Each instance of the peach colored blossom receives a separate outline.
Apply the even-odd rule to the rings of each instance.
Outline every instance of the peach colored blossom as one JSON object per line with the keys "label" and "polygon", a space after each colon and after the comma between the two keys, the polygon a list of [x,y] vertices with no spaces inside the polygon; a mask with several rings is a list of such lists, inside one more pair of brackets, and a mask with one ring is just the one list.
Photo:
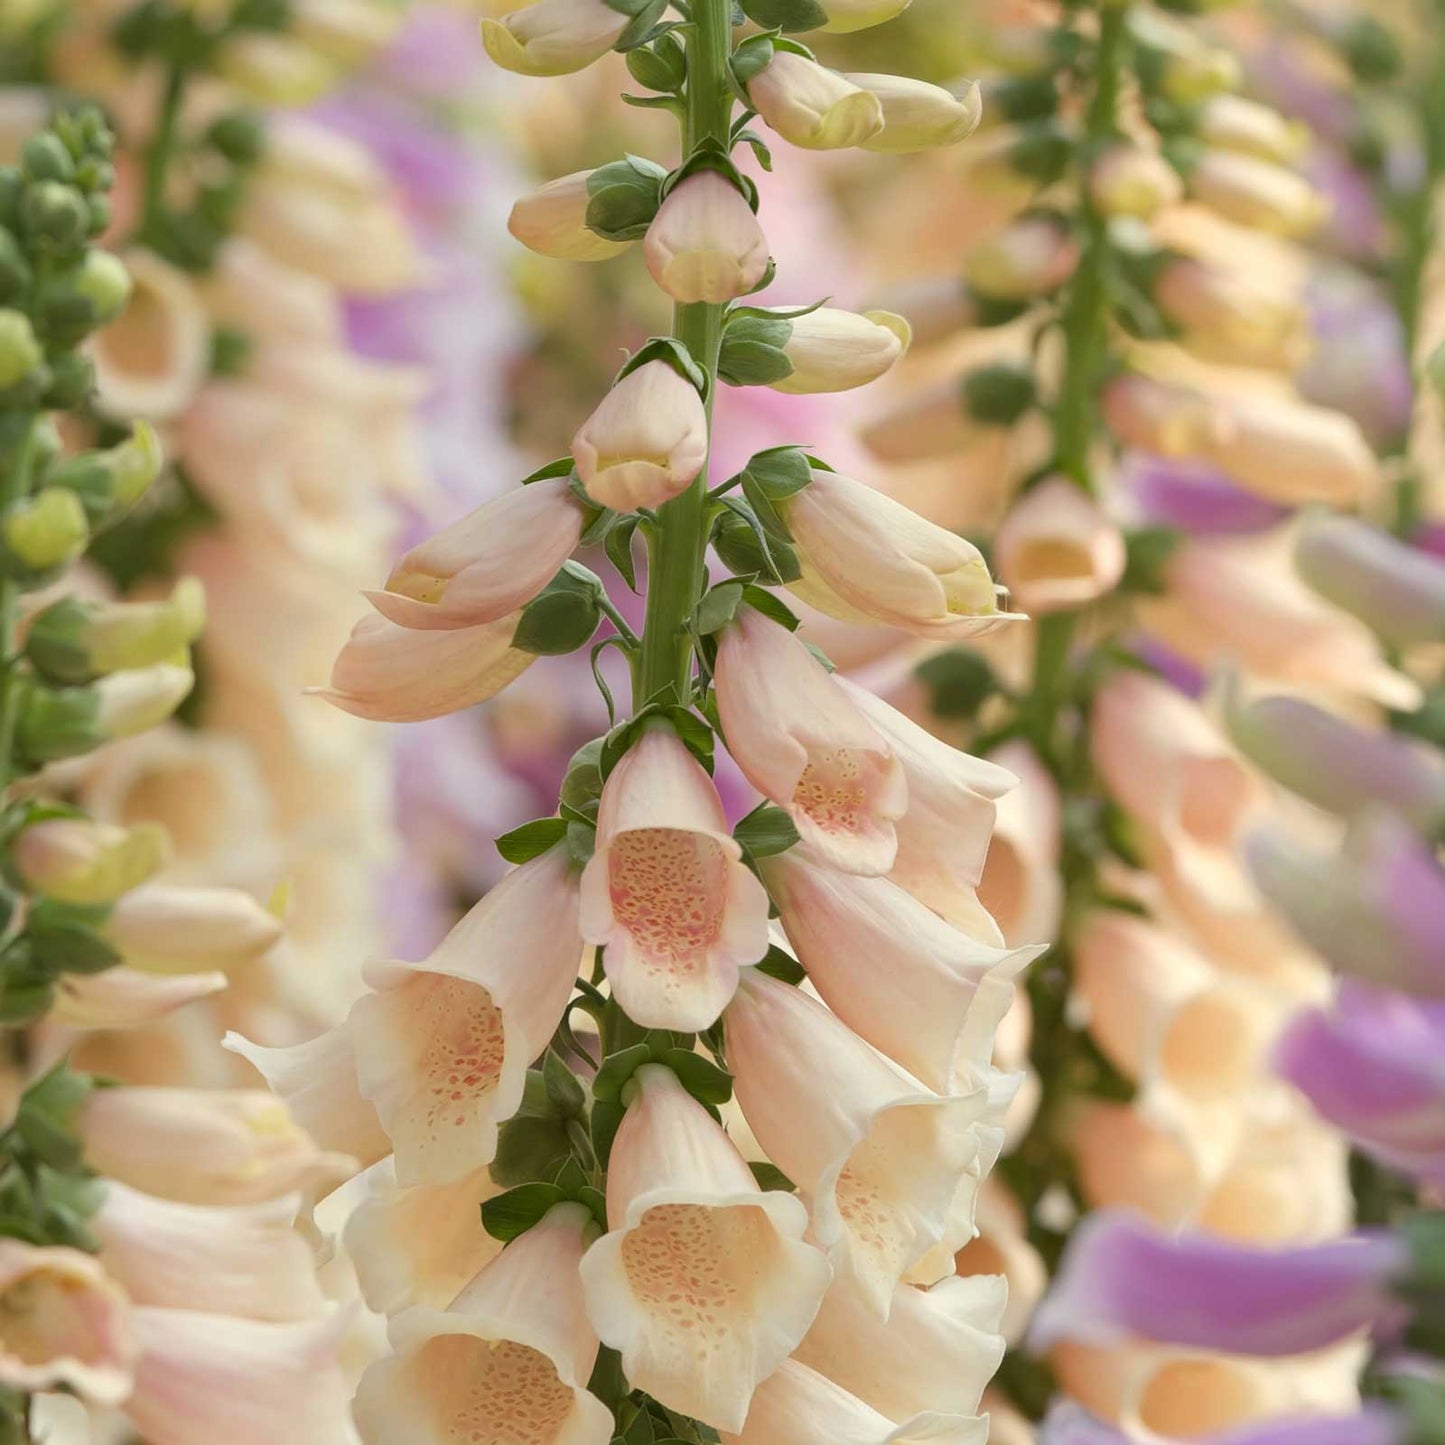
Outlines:
{"label": "peach colored blossom", "polygon": [[752,208],[733,182],[712,170],[703,170],[686,177],[664,200],[644,237],[643,250],[647,267],[657,285],[673,300],[683,303],[723,304],[748,294],[763,280],[770,260],[767,240]]}
{"label": "peach colored blossom", "polygon": [[994,538],[994,560],[1000,579],[1021,611],[1036,616],[1087,606],[1112,592],[1123,577],[1127,558],[1122,533],[1087,493],[1067,478],[1051,476],[1026,492],[1014,505]]}

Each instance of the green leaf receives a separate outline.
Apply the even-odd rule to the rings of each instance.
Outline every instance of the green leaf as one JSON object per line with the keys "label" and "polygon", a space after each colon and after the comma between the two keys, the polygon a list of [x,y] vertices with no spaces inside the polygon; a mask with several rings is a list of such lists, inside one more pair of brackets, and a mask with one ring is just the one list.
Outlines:
{"label": "green leaf", "polygon": [[23,1093],[19,1106],[21,1111],[43,1114],[67,1128],[71,1127],[81,1107],[96,1087],[94,1078],[88,1074],[71,1068],[62,1061],[38,1079]]}
{"label": "green leaf", "polygon": [[[686,80],[686,67],[683,53],[671,36],[667,34],[654,45],[631,50],[626,57],[626,64],[629,72],[639,84],[652,91],[674,94],[680,91]],[[664,41],[672,40],[671,47],[664,49]]]}
{"label": "green leaf", "polygon": [[603,1103],[619,1103],[623,1088],[639,1067],[655,1059],[654,1049],[646,1042],[636,1044],[611,1055],[604,1061],[593,1082],[592,1088],[594,1100]]}
{"label": "green leaf", "polygon": [[795,846],[800,840],[800,835],[791,818],[784,810],[766,802],[738,822],[732,834],[741,847],[754,858],[765,858],[779,854]]}
{"label": "green leaf", "polygon": [[515,1187],[481,1205],[482,1223],[488,1234],[504,1243],[509,1243],[539,1223],[552,1208],[568,1199],[566,1192],[556,1184],[535,1181]]}
{"label": "green leaf", "polygon": [[763,588],[748,584],[745,588],[744,603],[791,631],[796,631],[799,625],[799,619],[783,601],[774,594]]}
{"label": "green leaf", "polygon": [[736,574],[746,577],[758,577],[782,585],[799,579],[801,571],[796,554],[789,543],[768,533],[747,500],[725,496],[720,500],[722,508],[714,524],[712,544],[720,560]]}
{"label": "green leaf", "polygon": [[795,1184],[773,1164],[765,1161],[751,1161],[749,1166],[760,1188],[769,1191],[794,1192],[796,1188]]}
{"label": "green leaf", "polygon": [[647,0],[614,44],[614,49],[625,54],[647,43],[652,40],[667,9],[669,0]]}
{"label": "green leaf", "polygon": [[567,822],[558,816],[531,821],[497,838],[495,844],[497,850],[504,860],[513,864],[523,864],[543,854],[562,840],[567,830]]}
{"label": "green leaf", "polygon": [[825,8],[815,0],[741,0],[742,8],[749,18],[765,29],[779,29],[785,31],[804,31],[816,29],[826,24],[829,17]]}
{"label": "green leaf", "polygon": [[601,616],[599,601],[603,594],[600,579],[579,563],[568,562],[543,592],[524,608],[512,640],[513,647],[538,655],[564,655],[585,646],[596,632]]}
{"label": "green leaf", "polygon": [[577,865],[584,866],[590,859],[595,851],[595,827],[574,820],[568,822],[566,837],[570,856]]}
{"label": "green leaf", "polygon": [[552,1175],[570,1155],[571,1147],[565,1122],[555,1118],[518,1115],[505,1122],[499,1130],[497,1151],[489,1170],[497,1183],[507,1186],[520,1185]]}
{"label": "green leaf", "polygon": [[606,239],[621,242],[639,239],[645,234],[660,205],[663,184],[667,176],[665,169],[651,160],[629,154],[621,160],[609,163],[591,172],[587,180],[588,202],[585,218],[588,228]]}
{"label": "green leaf", "polygon": [[573,459],[570,455],[547,464],[521,479],[520,485],[525,486],[539,481],[570,476],[576,468]]}
{"label": "green leaf", "polygon": [[617,517],[605,534],[603,541],[605,553],[632,592],[637,593],[633,540],[641,519],[634,512]]}
{"label": "green leaf", "polygon": [[1183,540],[1182,533],[1168,527],[1147,527],[1128,533],[1126,540],[1126,569],[1120,586],[1123,590],[1137,593],[1162,594],[1166,589],[1166,566]]}
{"label": "green leaf", "polygon": [[744,584],[735,580],[715,585],[700,601],[696,610],[696,624],[698,632],[704,636],[713,635],[731,622],[743,600]]}
{"label": "green leaf", "polygon": [[108,909],[80,908],[47,900],[32,905],[27,918],[26,931],[32,965],[41,973],[52,977],[63,972],[94,974],[115,966],[121,962],[121,953],[96,933],[95,929],[104,919]]}
{"label": "green leaf", "polygon": [[665,1051],[657,1061],[672,1070],[689,1094],[704,1105],[720,1106],[732,1098],[733,1084],[731,1076],[702,1054],[680,1048],[672,1048]]}
{"label": "green leaf", "polygon": [[763,959],[754,967],[768,976],[795,987],[805,979],[806,974],[800,963],[777,945],[771,945]]}
{"label": "green leaf", "polygon": [[762,34],[749,37],[741,42],[734,51],[731,62],[733,73],[740,87],[745,91],[748,84],[770,64],[775,53],[774,34]]}
{"label": "green leaf", "polygon": [[586,1111],[586,1091],[581,1083],[554,1050],[549,1049],[544,1057],[542,1071],[548,1099],[555,1114],[562,1119],[581,1117]]}

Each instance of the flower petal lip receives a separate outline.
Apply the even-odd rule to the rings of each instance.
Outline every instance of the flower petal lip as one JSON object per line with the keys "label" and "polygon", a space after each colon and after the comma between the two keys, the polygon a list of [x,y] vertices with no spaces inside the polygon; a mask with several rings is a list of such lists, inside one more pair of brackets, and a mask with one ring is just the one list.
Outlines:
{"label": "flower petal lip", "polygon": [[777,49],[768,64],[748,82],[748,99],[765,123],[790,143],[806,149],[833,149],[860,146],[883,130],[884,110],[875,96],[840,75],[795,52]]}
{"label": "flower petal lip", "polygon": [[646,266],[658,286],[675,300],[685,304],[723,304],[752,292],[766,276],[770,258],[767,240],[749,203],[731,181],[711,169],[688,175],[664,200],[643,239]]}

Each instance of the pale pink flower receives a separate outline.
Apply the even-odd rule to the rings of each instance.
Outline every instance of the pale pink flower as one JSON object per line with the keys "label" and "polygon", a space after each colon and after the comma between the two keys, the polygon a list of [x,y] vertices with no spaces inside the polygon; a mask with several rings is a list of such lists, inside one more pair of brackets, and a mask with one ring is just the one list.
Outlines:
{"label": "pale pink flower", "polygon": [[596,848],[581,878],[581,929],[585,941],[605,948],[603,960],[614,994],[627,1016],[644,1027],[696,1032],[713,1024],[736,990],[739,967],[758,962],[768,950],[768,898],[762,886],[741,859],[741,849],[729,833],[721,801],[708,774],[669,728],[649,728],[616,766],[604,786],[597,821]]}
{"label": "pale pink flower", "polygon": [[38,1247],[14,1238],[0,1239],[0,1307],[5,1323],[0,1335],[0,1383],[8,1389],[27,1393],[67,1388],[94,1405],[114,1406],[130,1393],[137,1352],[131,1309],[126,1295],[98,1261],[79,1250],[63,1247]]}
{"label": "pale pink flower", "polygon": [[229,984],[224,972],[191,973],[162,978],[118,965],[98,974],[62,974],[58,982],[51,1020],[75,1029],[92,1030],[129,1029],[152,1023],[191,1003],[223,991]]}
{"label": "pale pink flower", "polygon": [[148,879],[169,860],[170,844],[165,829],[152,822],[126,828],[84,817],[54,817],[25,827],[13,841],[11,857],[15,868],[28,889],[63,902],[84,906],[110,903]]}
{"label": "pale pink flower", "polygon": [[484,624],[420,633],[373,614],[359,621],[335,661],[329,687],[309,689],[343,711],[370,720],[404,722],[427,720],[467,708],[498,694],[534,661],[534,655],[511,646],[520,615],[515,613]]}
{"label": "pale pink flower", "polygon": [[1052,942],[1057,935],[1063,904],[1063,881],[1058,867],[1061,843],[1061,803],[1056,780],[1024,742],[1004,744],[990,758],[1019,778],[1019,785],[999,799],[995,827],[978,891],[979,901],[1010,946]]}
{"label": "pale pink flower", "polygon": [[949,1230],[956,1191],[978,1154],[977,1124],[987,1104],[981,1089],[966,1095],[938,1096],[905,1077],[815,1000],[755,970],[745,974],[726,1018],[728,1057],[742,1111],[767,1156],[795,1183],[810,1208],[813,1237],[828,1253],[838,1273],[852,1278],[877,1315],[887,1317],[896,1284]]}
{"label": "pale pink flower", "polygon": [[707,168],[688,176],[663,201],[644,238],[644,259],[655,282],[670,298],[681,303],[724,304],[750,293],[764,278],[769,262],[769,244],[750,205],[732,181]]}
{"label": "pale pink flower", "polygon": [[884,117],[880,101],[868,91],[805,56],[778,48],[767,65],[747,85],[748,101],[772,130],[794,145],[808,149],[836,149],[862,145],[883,129]]}
{"label": "pale pink flower", "polygon": [[1045,214],[1026,214],[980,240],[969,251],[963,262],[964,280],[979,294],[1000,301],[1027,302],[1055,290],[1067,281],[1078,265],[1082,249],[1066,224],[1057,217]]}
{"label": "pale pink flower", "polygon": [[536,0],[497,19],[486,17],[482,23],[482,37],[487,53],[497,65],[512,72],[530,76],[553,76],[574,73],[596,62],[611,49],[629,23],[629,16],[600,0]]}
{"label": "pale pink flower", "polygon": [[570,491],[568,477],[547,479],[516,489],[480,507],[406,553],[395,565],[383,590],[365,593],[380,614],[400,626],[416,629],[448,629],[490,623],[517,611],[533,599],[551,580],[578,545],[584,524],[584,510]]}
{"label": "pale pink flower", "polygon": [[598,1341],[586,1317],[578,1268],[596,1226],[589,1212],[577,1203],[561,1203],[505,1249],[443,1310],[416,1305],[393,1317],[388,1331],[394,1354],[369,1366],[356,1393],[355,1417],[364,1445],[441,1445],[470,1438],[482,1441],[527,1440],[542,1445],[607,1445],[613,1434],[613,1413],[585,1389],[598,1353]]}
{"label": "pale pink flower", "polygon": [[683,492],[705,467],[708,451],[708,426],[703,402],[695,387],[665,360],[648,361],[615,384],[574,436],[571,450],[588,496],[599,505],[621,511],[660,505]]}
{"label": "pale pink flower", "polygon": [[795,1196],[759,1188],[748,1166],[717,1122],[685,1091],[674,1073],[660,1065],[645,1065],[633,1076],[637,1091],[614,1140],[608,1168],[608,1216],[613,1229],[590,1249],[580,1266],[589,1315],[602,1340],[620,1351],[626,1378],[669,1407],[722,1429],[738,1429],[756,1386],[788,1357],[808,1328],[832,1274],[823,1252],[803,1241],[808,1213]]}
{"label": "pale pink flower", "polygon": [[849,872],[884,874],[894,865],[897,849],[895,825],[908,806],[903,768],[882,736],[859,712],[802,643],[785,628],[747,607],[720,636],[715,679],[717,705],[728,749],[749,781],[771,800],[789,811],[800,834],[822,858]]}
{"label": "pale pink flower", "polygon": [[1014,505],[995,537],[993,553],[999,576],[1018,608],[1033,616],[1081,608],[1112,592],[1123,576],[1127,559],[1122,533],[1083,489],[1065,477],[1051,477],[1028,491]]}
{"label": "pale pink flower", "polygon": [[248,894],[235,889],[148,884],[126,893],[110,912],[100,931],[105,940],[120,952],[128,966],[146,973],[165,974],[229,970],[260,959],[278,942],[284,931],[280,920]]}
{"label": "pale pink flower", "polygon": [[631,243],[612,241],[591,230],[585,222],[591,198],[588,184],[592,171],[579,171],[550,181],[515,202],[508,218],[508,229],[513,237],[536,253],[557,259],[573,261],[598,261],[608,259],[627,250]]}

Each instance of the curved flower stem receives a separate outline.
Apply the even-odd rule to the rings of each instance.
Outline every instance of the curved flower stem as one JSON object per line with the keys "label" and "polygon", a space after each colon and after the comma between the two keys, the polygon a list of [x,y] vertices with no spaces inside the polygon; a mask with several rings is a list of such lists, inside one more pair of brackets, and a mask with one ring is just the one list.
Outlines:
{"label": "curved flower stem", "polygon": [[[648,532],[647,600],[634,708],[667,693],[685,704],[690,699],[692,651],[686,625],[704,586],[708,476],[706,466],[685,492],[659,509],[656,523]],[[728,148],[734,102],[726,74],[731,52],[732,15],[731,0],[694,0],[687,42],[688,74],[684,147],[686,154],[712,139]],[[676,306],[673,331],[708,377],[708,411],[710,427],[725,306],[701,303]]]}

